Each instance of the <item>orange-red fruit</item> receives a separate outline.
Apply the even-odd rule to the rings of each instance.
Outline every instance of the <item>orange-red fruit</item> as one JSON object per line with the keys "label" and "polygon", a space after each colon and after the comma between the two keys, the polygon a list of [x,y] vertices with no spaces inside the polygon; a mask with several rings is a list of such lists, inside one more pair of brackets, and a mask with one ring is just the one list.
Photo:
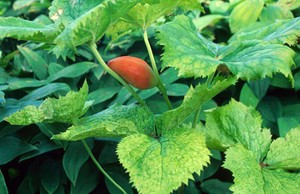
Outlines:
{"label": "orange-red fruit", "polygon": [[149,65],[143,60],[135,57],[127,56],[123,56],[112,59],[108,62],[108,66],[115,72],[120,75],[123,79],[131,85],[139,89],[148,89],[154,87],[158,84],[158,81]]}

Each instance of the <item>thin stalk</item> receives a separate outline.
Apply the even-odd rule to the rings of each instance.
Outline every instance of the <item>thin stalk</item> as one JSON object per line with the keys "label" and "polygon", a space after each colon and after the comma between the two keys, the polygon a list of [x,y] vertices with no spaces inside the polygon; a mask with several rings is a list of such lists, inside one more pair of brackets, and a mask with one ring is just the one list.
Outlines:
{"label": "thin stalk", "polygon": [[85,140],[81,140],[90,157],[96,166],[105,177],[114,185],[124,194],[127,194],[127,192],[117,183],[111,178],[101,166],[97,160],[94,156],[91,150]]}
{"label": "thin stalk", "polygon": [[148,38],[147,30],[145,28],[144,31],[143,36],[146,47],[150,58],[152,68],[155,76],[158,81],[158,83],[157,87],[160,91],[162,94],[164,99],[167,104],[167,105],[170,110],[172,109],[172,105],[169,99],[165,88],[159,75],[159,74],[156,63],[154,57],[152,49],[149,41]]}
{"label": "thin stalk", "polygon": [[96,46],[95,44],[91,44],[89,47],[99,63],[104,69],[107,72],[121,83],[132,95],[141,105],[146,106],[146,103],[140,97],[126,81],[122,79],[119,75],[110,69],[105,62],[98,51]]}
{"label": "thin stalk", "polygon": [[198,122],[201,109],[201,106],[200,108],[196,110],[194,116],[192,126],[192,128],[196,128]]}

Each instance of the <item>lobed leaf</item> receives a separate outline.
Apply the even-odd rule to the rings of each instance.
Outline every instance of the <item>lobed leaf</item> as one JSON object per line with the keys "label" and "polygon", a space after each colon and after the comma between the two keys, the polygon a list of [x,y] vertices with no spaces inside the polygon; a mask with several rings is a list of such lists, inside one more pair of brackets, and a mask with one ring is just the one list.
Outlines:
{"label": "lobed leaf", "polygon": [[32,21],[28,21],[20,18],[12,17],[0,17],[0,39],[6,38],[7,37],[14,38],[20,40],[24,40],[42,42],[53,42],[53,40],[57,37],[59,33],[59,29],[54,25],[45,25]]}
{"label": "lobed leaf", "polygon": [[247,107],[241,103],[234,100],[231,100],[229,104],[222,107],[220,107],[209,112],[207,112],[206,127],[202,130],[205,132],[207,140],[207,144],[212,148],[220,150],[225,150],[231,146],[237,144],[241,144],[254,153],[257,161],[262,161],[266,155],[271,143],[271,135],[269,130],[261,128],[262,120],[259,114],[255,109]]}
{"label": "lobed leaf", "polygon": [[155,139],[143,134],[137,134],[125,137],[119,144],[117,148],[117,153],[120,161],[127,170],[129,172],[130,178],[139,193],[156,194],[160,194],[169,193],[180,186],[183,181],[186,185],[189,179],[193,179],[192,173],[194,172],[199,173],[209,161],[209,151],[206,147],[204,137],[201,133],[194,129],[186,128],[177,128],[173,130],[167,131],[160,138]]}
{"label": "lobed leaf", "polygon": [[48,98],[37,108],[34,106],[27,106],[23,109],[17,112],[16,112],[5,118],[5,120],[9,122],[13,125],[27,125],[31,124],[45,121],[50,123],[55,122],[72,123],[81,116],[87,111],[87,105],[90,105],[86,101],[88,93],[88,86],[86,82],[85,82],[79,92],[68,92],[67,95],[58,99]]}
{"label": "lobed leaf", "polygon": [[134,134],[152,134],[154,131],[154,116],[147,107],[131,106],[118,106],[116,105],[94,115],[85,117],[81,119],[74,125],[68,128],[68,130],[60,134],[52,136],[54,139],[58,139],[65,140],[74,141],[91,137],[122,137]]}
{"label": "lobed leaf", "polygon": [[253,29],[249,30],[246,31],[246,29],[237,33],[231,37],[230,42],[238,41],[255,40],[261,40],[272,43],[279,44],[284,44],[293,45],[298,42],[297,41],[297,40],[300,35],[300,17],[295,18],[287,20],[277,20],[270,24],[266,25],[262,25]]}
{"label": "lobed leaf", "polygon": [[277,168],[281,168],[287,170],[300,170],[300,150],[298,149],[299,145],[300,133],[300,127],[291,130],[287,133],[285,138],[278,138],[271,143],[270,149],[264,162],[264,163],[268,164],[270,169]]}
{"label": "lobed leaf", "polygon": [[[188,17],[184,16],[177,16],[173,21],[161,26],[158,36],[160,44],[164,46],[163,61],[162,67],[173,67],[179,70],[179,75],[186,77],[206,77],[213,74],[220,66],[224,66],[230,70],[235,75],[239,78],[247,80],[264,78],[266,76],[271,76],[275,73],[279,72],[288,77],[293,83],[292,74],[290,68],[293,64],[294,51],[288,47],[278,44],[272,44],[261,41],[235,41],[226,46],[218,45],[206,39],[198,33],[194,25]],[[187,36],[182,36],[183,33]]]}
{"label": "lobed leaf", "polygon": [[76,46],[88,43],[93,43],[99,40],[104,34],[108,27],[112,24],[123,15],[131,8],[137,3],[137,0],[123,1],[124,0],[109,1],[107,0],[92,8],[88,11],[78,17],[68,25],[66,27],[63,31],[54,41],[55,44],[57,44],[53,51],[57,56],[61,56],[65,57],[67,56],[71,57],[76,50]]}
{"label": "lobed leaf", "polygon": [[241,145],[239,144],[229,148],[225,153],[227,157],[223,166],[233,172],[234,180],[234,185],[229,188],[235,193],[297,193],[300,188],[300,173],[291,173],[279,169],[275,170],[271,170],[266,168],[258,163],[256,159],[256,155],[251,151],[246,149]]}
{"label": "lobed leaf", "polygon": [[163,130],[166,130],[171,129],[171,130],[184,122],[189,115],[193,114],[193,112],[200,108],[204,103],[211,99],[225,89],[232,85],[236,82],[235,78],[232,77],[221,81],[216,82],[210,89],[206,84],[196,86],[195,88],[190,88],[190,89],[185,96],[183,102],[178,108],[164,112],[158,119],[157,123],[157,127]]}

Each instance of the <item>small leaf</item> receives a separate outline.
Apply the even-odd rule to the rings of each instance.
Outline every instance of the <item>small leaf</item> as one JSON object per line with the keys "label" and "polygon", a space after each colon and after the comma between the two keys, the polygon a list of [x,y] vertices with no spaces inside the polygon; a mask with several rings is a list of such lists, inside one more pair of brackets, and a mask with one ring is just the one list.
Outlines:
{"label": "small leaf", "polygon": [[38,23],[37,22],[29,21],[19,18],[13,17],[0,17],[0,39],[7,38],[5,37],[15,38],[20,40],[24,40],[42,42],[53,42],[53,41],[57,36],[59,32],[55,25],[50,25],[46,26]]}
{"label": "small leaf", "polygon": [[47,192],[48,193],[53,193],[58,189],[60,182],[60,164],[59,162],[52,159],[48,159],[44,161],[44,162],[41,166],[40,173],[41,183],[44,188]]}
{"label": "small leaf", "polygon": [[265,24],[248,31],[241,31],[237,33],[233,36],[231,37],[230,42],[236,41],[257,40],[262,40],[268,42],[279,44],[284,44],[293,45],[298,42],[297,41],[297,40],[300,35],[300,17],[298,17],[293,19],[287,20],[277,20],[268,25]]}
{"label": "small leaf", "polygon": [[36,147],[29,144],[15,137],[9,136],[3,137],[5,138],[0,139],[0,165],[6,164],[15,158],[20,155],[34,150],[37,149]]}
{"label": "small leaf", "polygon": [[9,194],[8,191],[4,177],[0,169],[0,189],[3,194]]}
{"label": "small leaf", "polygon": [[77,178],[79,174],[79,172],[84,163],[88,160],[89,156],[82,143],[83,142],[71,142],[65,152],[63,158],[63,167],[68,178],[69,178],[73,185],[76,185]]}
{"label": "small leaf", "polygon": [[44,120],[44,116],[43,114],[37,107],[33,106],[29,105],[31,106],[27,106],[23,109],[13,114],[6,118],[4,119],[12,125],[29,125],[33,123],[36,123],[41,122]]}
{"label": "small leaf", "polygon": [[278,138],[271,143],[270,149],[264,162],[268,164],[270,169],[277,168],[281,168],[287,170],[300,170],[300,150],[298,149],[300,136],[300,127],[296,128],[295,128],[288,132],[285,138]]}
{"label": "small leaf", "polygon": [[208,145],[216,149],[220,150],[224,150],[238,143],[243,145],[257,155],[255,160],[260,161],[265,157],[271,143],[271,135],[269,130],[261,128],[262,120],[259,114],[255,109],[246,107],[246,106],[232,99],[229,104],[222,107],[220,107],[209,112],[207,112],[206,126],[207,127],[203,129],[206,135]]}
{"label": "small leaf", "polygon": [[195,129],[186,128],[174,128],[173,130],[167,131],[160,138],[155,139],[143,134],[138,134],[125,137],[119,144],[117,149],[117,153],[120,161],[129,173],[130,179],[137,189],[139,193],[158,194],[169,193],[178,188],[183,181],[186,185],[189,179],[193,179],[192,173],[194,172],[199,173],[209,161],[209,150],[206,148],[205,143],[204,136]]}
{"label": "small leaf", "polygon": [[245,0],[236,6],[232,11],[229,17],[229,25],[232,32],[234,33],[243,28],[244,27],[248,26],[250,24],[255,23],[258,18],[262,10],[264,5],[264,1],[262,0]]}
{"label": "small leaf", "polygon": [[133,134],[137,134],[142,133],[150,134],[154,133],[154,116],[152,112],[146,107],[132,106],[120,106],[116,105],[94,115],[85,117],[81,119],[74,125],[68,128],[68,130],[60,134],[54,135],[52,139],[59,139],[63,140],[74,141],[91,137],[122,137]]}
{"label": "small leaf", "polygon": [[37,77],[38,79],[42,80],[46,79],[48,75],[47,72],[47,64],[45,60],[39,55],[35,52],[26,47],[24,47],[18,46],[18,49],[26,59],[27,61],[30,65],[31,66],[34,73]]}
{"label": "small leaf", "polygon": [[86,73],[93,68],[98,66],[97,64],[90,62],[80,62],[75,64],[74,64],[70,66],[64,68],[52,75],[48,77],[47,81],[50,82],[52,82],[58,79],[63,78],[75,78]]}
{"label": "small leaf", "polygon": [[291,173],[281,170],[272,170],[265,168],[258,163],[256,159],[256,154],[244,148],[242,145],[239,144],[229,148],[225,153],[227,157],[223,166],[233,172],[234,180],[234,185],[229,189],[236,193],[297,193],[300,188],[300,173]]}
{"label": "small leaf", "polygon": [[164,112],[158,119],[158,127],[163,130],[172,129],[177,126],[183,123],[189,115],[190,115],[195,111],[201,107],[204,103],[211,99],[222,91],[235,83],[237,81],[233,78],[229,78],[222,81],[218,81],[215,85],[212,86],[212,88],[208,88],[206,84],[196,86],[194,90],[194,88],[190,88],[190,89],[185,96],[183,103],[177,108],[169,111]]}
{"label": "small leaf", "polygon": [[259,18],[260,21],[266,23],[276,22],[276,20],[285,19],[292,19],[294,17],[292,12],[287,9],[284,8],[279,6],[274,5],[270,5],[268,6],[263,8],[263,9]]}

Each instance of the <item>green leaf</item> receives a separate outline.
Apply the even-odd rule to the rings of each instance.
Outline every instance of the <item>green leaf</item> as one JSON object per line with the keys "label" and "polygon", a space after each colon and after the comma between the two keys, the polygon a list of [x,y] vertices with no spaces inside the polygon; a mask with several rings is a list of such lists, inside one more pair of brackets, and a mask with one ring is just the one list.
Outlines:
{"label": "green leaf", "polygon": [[196,171],[197,175],[209,161],[209,151],[206,147],[204,137],[201,133],[194,129],[186,128],[174,128],[173,130],[167,131],[162,136],[157,139],[155,139],[143,134],[137,134],[125,137],[119,144],[117,149],[117,153],[120,161],[127,170],[129,172],[130,178],[139,193],[158,194],[169,193],[178,188],[183,181],[186,185],[189,179],[193,179],[192,173]]}
{"label": "green leaf", "polygon": [[41,166],[40,173],[41,183],[43,187],[47,192],[48,193],[53,193],[58,189],[60,182],[60,164],[59,162],[54,160],[55,159],[46,159]]}
{"label": "green leaf", "polygon": [[9,136],[0,139],[0,165],[6,164],[18,156],[23,154],[34,150],[37,149],[36,147],[29,144],[15,137]]}
{"label": "green leaf", "polygon": [[298,149],[300,136],[300,127],[293,129],[287,133],[285,138],[278,138],[271,143],[270,149],[264,162],[264,163],[268,164],[270,169],[277,168],[281,168],[287,170],[300,170],[300,150]]}
{"label": "green leaf", "polygon": [[88,160],[89,156],[82,143],[83,142],[71,142],[68,146],[64,154],[63,159],[63,167],[66,174],[68,178],[69,178],[73,185],[76,185],[77,178],[79,174],[79,172],[84,163]]}
{"label": "green leaf", "polygon": [[239,101],[245,105],[248,106],[256,107],[258,104],[260,100],[260,98],[259,100],[251,89],[248,83],[245,83],[243,87],[242,88],[240,95],[240,99]]}
{"label": "green leaf", "polygon": [[201,189],[205,192],[211,194],[215,194],[220,193],[225,194],[229,194],[233,193],[229,190],[229,188],[232,184],[227,182],[223,182],[217,179],[211,179],[204,181],[201,185]]}
{"label": "green leaf", "polygon": [[92,163],[85,163],[80,170],[77,181],[78,184],[74,185],[71,185],[70,194],[89,193],[91,193],[96,187],[100,181],[99,178],[99,172]]}
{"label": "green leaf", "polygon": [[277,121],[280,138],[281,137],[287,136],[285,135],[292,129],[300,125],[300,123],[296,118],[292,117],[279,117]]}
{"label": "green leaf", "polygon": [[258,163],[256,159],[256,155],[252,152],[244,148],[242,145],[239,144],[229,148],[225,153],[227,157],[223,166],[233,172],[234,180],[234,185],[229,189],[236,193],[297,193],[300,188],[300,173],[291,173],[281,170],[271,170],[266,168]]}
{"label": "green leaf", "polygon": [[3,194],[9,194],[8,191],[4,177],[0,169],[0,189]]}
{"label": "green leaf", "polygon": [[198,31],[201,31],[206,27],[219,20],[223,19],[224,17],[223,15],[215,14],[211,14],[209,15],[205,15],[194,19],[193,22]]}
{"label": "green leaf", "polygon": [[142,133],[150,134],[154,133],[154,116],[152,112],[146,107],[134,106],[122,106],[116,105],[94,115],[85,117],[81,119],[74,125],[68,128],[68,130],[60,134],[53,136],[53,139],[58,139],[65,140],[74,141],[91,137],[122,137],[133,134],[137,134]]}
{"label": "green leaf", "polygon": [[274,5],[270,5],[268,6],[263,8],[263,9],[259,18],[260,21],[265,23],[276,22],[276,20],[283,19],[290,19],[294,18],[292,12],[282,7],[281,7]]}
{"label": "green leaf", "polygon": [[93,43],[99,40],[104,34],[108,27],[123,15],[138,2],[135,0],[125,1],[121,0],[114,1],[106,1],[94,7],[77,18],[67,26],[59,36],[53,42],[57,44],[53,51],[57,56],[61,56],[65,57],[67,56],[71,57],[76,50],[76,46],[80,45]]}
{"label": "green leaf", "polygon": [[257,40],[261,40],[272,43],[293,45],[298,42],[297,41],[297,40],[300,35],[300,17],[298,17],[293,19],[287,20],[277,20],[268,25],[265,24],[250,30],[241,31],[237,33],[233,36],[231,37],[230,42],[236,41]]}
{"label": "green leaf", "polygon": [[49,7],[50,13],[49,11],[49,16],[58,26],[60,25],[67,26],[82,15],[84,14],[104,1],[105,0],[79,0],[75,1],[65,0],[64,1],[58,0],[53,0],[51,6]]}
{"label": "green leaf", "polygon": [[285,0],[278,0],[277,3],[278,6],[283,7],[290,10],[295,10],[293,9],[299,8],[300,4],[300,2],[297,0],[287,0],[289,1]]}
{"label": "green leaf", "polygon": [[7,38],[5,37],[15,38],[19,40],[24,40],[42,42],[49,42],[51,43],[56,38],[59,33],[59,30],[54,26],[56,25],[43,25],[39,23],[31,21],[28,21],[20,18],[12,17],[0,17],[0,29],[1,33],[0,35],[0,39]]}
{"label": "green leaf", "polygon": [[229,25],[232,32],[234,33],[243,28],[244,27],[248,26],[248,25],[253,23],[256,22],[262,10],[264,5],[264,1],[262,0],[245,0],[236,6],[232,11],[229,17]]}
{"label": "green leaf", "polygon": [[235,83],[237,81],[233,78],[229,78],[222,81],[219,81],[214,85],[210,88],[207,87],[207,85],[199,85],[194,88],[190,88],[190,89],[185,96],[183,103],[177,108],[169,111],[164,112],[158,119],[158,127],[163,130],[165,130],[169,129],[173,130],[173,128],[183,123],[189,115],[190,115],[195,111],[201,107],[204,103],[211,99],[216,95]]}
{"label": "green leaf", "polygon": [[82,87],[79,92],[75,92],[71,91],[65,96],[58,99],[48,98],[37,108],[34,106],[27,106],[23,109],[10,115],[4,119],[14,125],[27,125],[44,121],[49,123],[56,122],[71,123],[77,119],[81,116],[87,111],[87,107],[90,103],[86,103],[88,92],[88,86],[85,81]]}
{"label": "green leaf", "polygon": [[[266,76],[271,76],[275,73],[280,72],[292,81],[293,81],[290,67],[293,63],[294,51],[291,49],[285,46],[277,44],[271,44],[260,41],[236,41],[226,46],[219,45],[207,40],[199,34],[190,19],[185,16],[177,16],[173,21],[161,26],[158,36],[160,44],[164,46],[163,61],[162,67],[173,67],[179,70],[179,76],[181,75],[185,77],[206,77],[212,75],[219,68],[225,65],[232,73],[238,77],[246,80],[255,79],[260,79]],[[185,33],[185,37],[181,35]]]}
{"label": "green leaf", "polygon": [[47,64],[45,60],[39,55],[33,51],[26,47],[18,46],[18,49],[26,59],[28,63],[31,66],[34,73],[37,77],[38,79],[42,80],[46,79],[48,75],[47,72]]}
{"label": "green leaf", "polygon": [[221,150],[225,150],[230,147],[238,143],[242,144],[247,148],[255,153],[257,161],[261,161],[265,157],[270,145],[271,141],[271,135],[269,130],[261,128],[262,120],[259,114],[255,109],[247,107],[241,103],[234,100],[231,100],[229,104],[222,107],[220,107],[209,112],[207,112],[206,126],[203,130],[205,133],[208,146],[215,149]]}
{"label": "green leaf", "polygon": [[86,73],[92,69],[93,68],[98,66],[97,64],[90,62],[80,62],[75,64],[74,64],[70,66],[64,68],[52,75],[48,77],[47,81],[50,82],[52,82],[58,79],[63,78],[75,78],[80,76]]}

